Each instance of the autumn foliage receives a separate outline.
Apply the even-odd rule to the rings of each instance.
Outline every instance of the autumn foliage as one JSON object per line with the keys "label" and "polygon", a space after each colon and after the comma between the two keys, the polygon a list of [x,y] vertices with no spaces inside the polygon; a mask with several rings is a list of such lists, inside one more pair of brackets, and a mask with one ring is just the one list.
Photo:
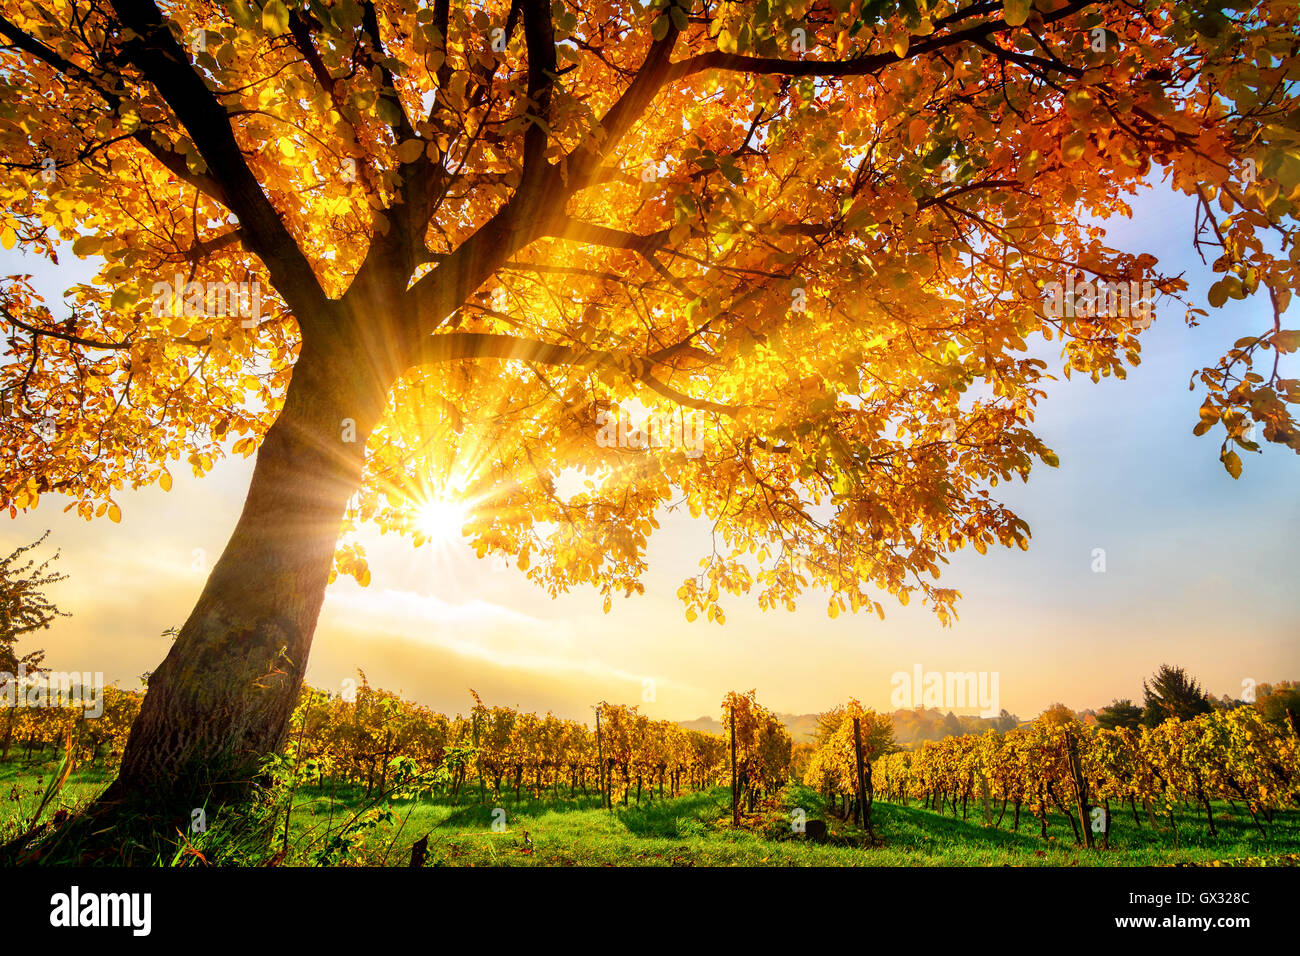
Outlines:
{"label": "autumn foliage", "polygon": [[[918,598],[949,623],[959,594],[936,581],[950,554],[965,547],[1028,546],[1030,524],[994,498],[997,485],[1058,461],[1031,427],[1054,374],[1121,377],[1138,360],[1150,310],[1098,306],[1099,283],[1151,290],[1157,321],[1203,321],[1206,309],[1266,296],[1272,316],[1190,381],[1201,400],[1197,433],[1216,432],[1223,466],[1236,478],[1258,437],[1300,451],[1299,386],[1278,361],[1300,341],[1283,323],[1299,268],[1300,124],[1295,0],[1211,4],[1181,0],[652,0],[186,0],[160,7],[150,0],[3,0],[0,4],[0,246],[44,258],[93,257],[97,273],[51,308],[21,274],[4,281],[0,501],[14,515],[56,495],[84,516],[120,520],[122,488],[171,484],[178,468],[205,475],[223,454],[258,456],[242,518],[167,658],[156,670],[111,795],[189,808],[214,779],[239,782],[286,738],[326,585],[339,572],[370,581],[364,555],[349,535],[361,521],[414,536],[421,505],[450,496],[471,509],[464,529],[478,554],[506,556],[549,593],[590,584],[605,600],[642,591],[648,541],[663,510],[677,507],[712,524],[712,548],[677,590],[688,617],[724,622],[724,594],[752,593],[761,607],[792,607],[801,591],[820,589],[832,616]],[[1160,180],[1193,200],[1189,241],[1223,276],[1203,291],[1161,271],[1149,251],[1112,249],[1098,220],[1130,213],[1129,197]],[[670,421],[704,416],[703,450],[596,441],[606,417],[645,413]]]}
{"label": "autumn foliage", "polygon": [[[1030,431],[1050,368],[1032,342],[1060,343],[1059,372],[1118,376],[1140,356],[1140,331],[1122,316],[1045,316],[1042,287],[1066,280],[1154,280],[1162,322],[1185,291],[1218,307],[1249,295],[1271,296],[1278,317],[1193,381],[1205,395],[1197,431],[1224,428],[1223,460],[1235,476],[1253,422],[1267,440],[1300,446],[1288,407],[1300,394],[1273,359],[1300,343],[1280,322],[1296,281],[1297,137],[1295,4],[888,2],[440,4],[233,2],[169,5],[164,27],[230,133],[212,145],[197,116],[142,63],[139,4],[5,4],[2,243],[41,256],[98,256],[98,276],[50,311],[21,276],[5,283],[5,457],[0,503],[23,510],[51,492],[69,496],[82,514],[118,517],[117,488],[170,482],[177,467],[204,474],[222,454],[252,454],[281,405],[314,308],[357,292],[382,253],[409,269],[387,305],[447,354],[402,372],[366,447],[365,482],[348,516],[411,532],[418,502],[450,489],[475,505],[468,531],[480,552],[507,552],[550,590],[593,581],[606,593],[637,588],[655,511],[676,502],[713,521],[724,545],[680,591],[688,609],[721,620],[720,592],[755,590],[763,606],[788,604],[811,583],[831,592],[831,609],[882,609],[869,590],[929,600],[945,619],[957,594],[932,582],[952,549],[1026,543],[1029,526],[989,497],[988,488],[1055,458]],[[1154,177],[1195,198],[1221,279],[1207,291],[1159,274],[1150,254],[1112,250],[1087,218],[1128,212],[1127,196]],[[702,458],[597,446],[597,414],[629,404],[709,417],[708,450]],[[263,312],[253,323],[156,305],[150,289],[180,273],[186,283],[262,282]],[[463,265],[487,223],[524,205],[538,220],[479,272]],[[566,498],[555,489],[561,470],[574,467],[592,483]],[[543,167],[551,196],[522,196]],[[345,550],[344,572],[365,575],[364,559]]]}

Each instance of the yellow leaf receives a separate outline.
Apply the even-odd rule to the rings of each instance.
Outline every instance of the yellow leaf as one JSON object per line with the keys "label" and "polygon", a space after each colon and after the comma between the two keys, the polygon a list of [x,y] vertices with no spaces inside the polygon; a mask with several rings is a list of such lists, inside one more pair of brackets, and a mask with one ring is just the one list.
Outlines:
{"label": "yellow leaf", "polygon": [[1062,159],[1068,163],[1076,162],[1082,158],[1087,142],[1087,138],[1084,132],[1077,130],[1067,136],[1062,143]]}
{"label": "yellow leaf", "polygon": [[159,480],[160,485],[164,491],[170,491],[172,486],[172,477],[168,471],[165,468],[161,473]]}
{"label": "yellow leaf", "polygon": [[109,519],[116,523],[120,523],[121,519],[121,512],[119,506],[115,503],[110,503],[107,512]]}
{"label": "yellow leaf", "polygon": [[426,143],[416,137],[405,141],[397,148],[397,157],[400,163],[407,164],[415,162],[424,152]]}
{"label": "yellow leaf", "polygon": [[1226,469],[1233,479],[1238,479],[1242,472],[1242,462],[1238,455],[1232,451],[1227,451],[1222,460]]}
{"label": "yellow leaf", "polygon": [[923,142],[926,138],[930,124],[925,118],[918,116],[912,120],[908,128],[908,138],[910,145],[915,146]]}
{"label": "yellow leaf", "polygon": [[0,233],[0,243],[6,251],[13,249],[16,243],[16,235],[14,231],[11,227],[7,226]]}
{"label": "yellow leaf", "polygon": [[283,0],[270,0],[262,10],[262,27],[272,34],[278,36],[287,32],[289,28],[289,13]]}
{"label": "yellow leaf", "polygon": [[1010,26],[1019,26],[1024,24],[1028,18],[1032,5],[1031,0],[1004,0],[1004,19]]}

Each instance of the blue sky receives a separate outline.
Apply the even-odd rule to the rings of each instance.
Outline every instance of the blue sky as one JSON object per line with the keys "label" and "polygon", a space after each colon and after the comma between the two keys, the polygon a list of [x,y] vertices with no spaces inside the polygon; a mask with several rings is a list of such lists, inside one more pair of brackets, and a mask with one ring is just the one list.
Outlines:
{"label": "blue sky", "polygon": [[[1141,694],[1141,680],[1163,662],[1185,665],[1214,693],[1239,693],[1243,682],[1300,678],[1300,456],[1269,445],[1262,456],[1243,452],[1246,472],[1234,482],[1218,462],[1218,436],[1193,437],[1201,393],[1188,391],[1189,377],[1236,339],[1270,325],[1263,299],[1234,302],[1190,330],[1179,308],[1165,307],[1143,338],[1143,361],[1125,380],[1051,382],[1034,427],[1060,457],[1060,469],[1038,466],[1027,483],[995,489],[1032,527],[1030,551],[964,552],[954,558],[942,582],[963,592],[957,624],[944,630],[923,607],[886,605],[886,621],[863,615],[827,619],[825,598],[810,594],[795,613],[758,611],[751,598],[728,601],[726,626],[686,622],[674,592],[706,549],[707,529],[683,514],[667,515],[651,547],[646,595],[617,601],[607,616],[593,590],[551,600],[512,570],[495,571],[460,544],[414,550],[407,541],[366,535],[373,579],[368,590],[342,579],[327,594],[308,673],[310,682],[332,689],[361,666],[371,681],[451,712],[467,708],[471,686],[489,701],[583,718],[599,698],[638,704],[651,716],[684,719],[715,712],[725,691],[755,687],[765,704],[785,713],[822,710],[852,695],[871,706],[888,707],[893,673],[913,670],[998,672],[1001,706],[1026,718],[1057,700],[1082,709]],[[69,579],[51,592],[71,616],[34,640],[55,669],[96,670],[128,687],[167,652],[163,628],[181,625],[203,582],[198,565],[214,561],[238,516],[252,463],[227,460],[203,481],[179,474],[169,495],[155,488],[119,495],[124,521],[87,523],[59,510],[63,502],[47,496],[36,513],[0,521],[0,543],[6,550],[50,528]],[[1134,219],[1109,222],[1110,245],[1157,254],[1164,274],[1183,273],[1199,302],[1214,276],[1191,251],[1192,201],[1159,186],[1134,202]],[[4,273],[32,270],[48,301],[93,270],[68,254],[59,270],[0,253]],[[1106,573],[1092,571],[1094,548],[1106,549]],[[1298,375],[1294,353],[1283,374]]]}

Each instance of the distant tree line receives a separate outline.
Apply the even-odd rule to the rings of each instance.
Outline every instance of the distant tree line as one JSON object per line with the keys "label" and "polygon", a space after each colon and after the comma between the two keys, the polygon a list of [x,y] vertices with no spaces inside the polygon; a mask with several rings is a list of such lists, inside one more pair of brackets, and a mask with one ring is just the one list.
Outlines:
{"label": "distant tree line", "polygon": [[1171,719],[1189,720],[1214,711],[1230,711],[1243,706],[1254,706],[1266,722],[1283,727],[1288,726],[1300,736],[1300,685],[1291,681],[1255,684],[1243,699],[1224,695],[1218,698],[1205,692],[1198,681],[1191,677],[1184,668],[1162,664],[1153,677],[1143,682],[1143,701],[1141,707],[1128,698],[1117,699],[1096,713],[1097,724],[1106,729],[1155,727]]}

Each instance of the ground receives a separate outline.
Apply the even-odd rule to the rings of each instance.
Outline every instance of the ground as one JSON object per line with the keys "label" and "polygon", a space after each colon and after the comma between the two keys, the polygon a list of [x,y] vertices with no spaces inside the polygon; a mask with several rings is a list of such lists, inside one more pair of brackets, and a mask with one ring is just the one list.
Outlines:
{"label": "ground", "polygon": [[[1180,864],[1300,865],[1300,812],[1278,813],[1262,834],[1243,807],[1215,806],[1218,835],[1210,837],[1203,817],[1193,808],[1174,808],[1178,839],[1165,821],[1155,832],[1145,820],[1139,829],[1127,812],[1113,817],[1110,850],[1077,848],[1068,821],[1057,813],[1049,816],[1049,840],[1041,839],[1037,820],[1023,813],[1019,833],[1010,832],[1011,810],[998,830],[983,824],[979,809],[971,806],[969,819],[877,800],[872,814],[879,845],[863,848],[861,832],[826,812],[821,796],[794,782],[737,831],[731,825],[729,788],[718,787],[665,800],[656,798],[604,811],[595,795],[515,801],[512,790],[479,805],[477,788],[458,804],[440,796],[393,801],[390,815],[369,814],[363,787],[304,787],[294,795],[287,836],[278,822],[275,849],[288,849],[276,863],[313,866],[332,835],[348,834],[350,845],[338,848],[331,863],[407,865],[414,842],[428,835],[427,865],[470,866],[640,865],[651,866],[1142,866]],[[17,834],[31,820],[58,768],[54,763],[32,766],[13,758],[0,764],[0,843]],[[46,806],[40,819],[49,820],[62,809],[74,812],[108,783],[108,772],[89,766],[75,772]],[[826,819],[832,836],[826,844],[814,844],[793,833],[794,809],[803,808],[808,819]],[[211,858],[222,822],[214,817],[206,834],[191,841],[197,851]],[[167,862],[200,863],[196,855],[182,851]]]}

